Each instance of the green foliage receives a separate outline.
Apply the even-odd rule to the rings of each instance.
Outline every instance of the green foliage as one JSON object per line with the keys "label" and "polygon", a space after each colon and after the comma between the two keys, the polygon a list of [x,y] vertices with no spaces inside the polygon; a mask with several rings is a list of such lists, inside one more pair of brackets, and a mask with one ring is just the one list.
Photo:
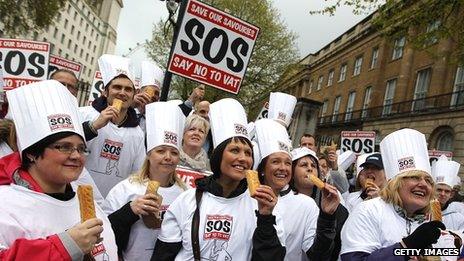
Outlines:
{"label": "green foliage", "polygon": [[[463,11],[464,0],[388,0],[384,1],[376,0],[338,0],[321,10],[310,11],[310,14],[326,14],[333,15],[338,7],[342,5],[351,6],[355,14],[369,13],[377,9],[378,11],[373,18],[373,25],[385,36],[391,39],[401,36],[405,36],[409,44],[415,49],[427,51],[432,57],[439,58],[445,56],[449,56],[451,61],[462,64],[464,63],[464,21],[464,9]],[[433,44],[442,39],[450,39],[451,41],[449,48],[430,48]]]}
{"label": "green foliage", "polygon": [[[213,1],[203,1],[212,5],[259,27],[260,31],[238,96],[233,95],[213,88],[208,88],[206,94],[206,99],[212,102],[225,97],[233,97],[238,99],[245,105],[250,105],[259,97],[263,95],[268,96],[271,88],[288,66],[297,62],[298,56],[295,43],[296,36],[291,32],[289,32],[280,18],[276,9],[272,7],[271,2],[267,0],[250,0],[246,1],[222,0],[217,0]],[[172,37],[172,28],[166,22],[160,21],[154,26],[152,38],[147,44],[147,54],[161,66],[165,67],[167,63]],[[180,77],[174,76],[171,85],[171,90],[175,90],[170,94],[171,98],[179,98],[186,99],[191,90],[197,83]]]}

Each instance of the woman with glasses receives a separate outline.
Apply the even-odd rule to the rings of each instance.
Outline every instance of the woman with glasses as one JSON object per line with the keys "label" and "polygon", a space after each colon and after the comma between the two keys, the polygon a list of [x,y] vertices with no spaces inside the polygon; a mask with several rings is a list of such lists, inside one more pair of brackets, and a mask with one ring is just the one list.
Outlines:
{"label": "woman with glasses", "polygon": [[[392,260],[396,248],[413,248],[418,249],[429,248],[438,241],[439,247],[460,248],[453,243],[446,245],[447,237],[452,237],[450,242],[454,242],[454,237],[446,233],[444,224],[439,221],[430,221],[427,216],[430,211],[430,202],[433,198],[434,186],[429,163],[425,135],[415,130],[409,129],[402,129],[386,136],[380,144],[380,148],[387,182],[386,186],[380,191],[380,196],[360,203],[349,216],[342,232],[342,245],[341,260]],[[410,256],[401,258],[414,258]]]}
{"label": "woman with glasses", "polygon": [[87,151],[83,133],[77,114],[77,102],[63,85],[55,81],[43,81],[12,90],[7,94],[10,105],[9,109],[16,128],[19,153],[20,157],[10,161],[8,167],[1,170],[10,172],[1,176],[12,176],[12,184],[0,186],[0,247],[0,260],[78,260],[84,258],[88,260],[117,260],[116,245],[110,223],[103,211],[97,205],[95,209],[96,217],[81,222],[80,202],[70,183],[77,180],[84,167]]}
{"label": "woman with glasses", "polygon": [[[149,260],[159,233],[162,219],[170,204],[187,188],[176,174],[176,167],[179,162],[179,148],[182,143],[182,137],[185,117],[177,105],[167,102],[157,102],[146,105],[147,155],[141,169],[111,189],[105,201],[104,208],[105,212],[109,214],[109,219],[115,232],[118,249],[124,260]],[[158,195],[146,193],[148,181],[155,181],[159,183]],[[157,223],[147,222],[156,215],[160,218]],[[169,139],[166,139],[166,133],[169,133]]]}

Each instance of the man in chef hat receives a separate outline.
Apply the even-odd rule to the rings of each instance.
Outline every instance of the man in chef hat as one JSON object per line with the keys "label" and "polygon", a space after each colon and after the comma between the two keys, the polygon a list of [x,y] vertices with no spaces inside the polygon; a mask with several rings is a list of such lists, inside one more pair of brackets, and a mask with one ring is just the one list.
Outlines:
{"label": "man in chef hat", "polygon": [[145,155],[144,134],[140,127],[136,112],[131,106],[133,102],[135,91],[134,83],[130,68],[130,59],[118,56],[105,54],[100,57],[98,61],[104,85],[104,91],[101,96],[94,101],[91,106],[81,108],[84,129],[89,148],[91,152],[88,157],[86,167],[95,181],[103,196],[106,196],[109,191],[112,187],[132,173],[140,169]]}
{"label": "man in chef hat", "polygon": [[142,61],[141,66],[141,80],[140,84],[141,88],[138,93],[134,97],[133,105],[137,110],[137,115],[140,120],[139,124],[145,132],[145,106],[150,103],[159,101],[161,89],[163,83],[164,77],[164,72],[156,63],[148,61]]}
{"label": "man in chef hat", "polygon": [[449,230],[464,231],[464,204],[459,202],[451,202],[452,190],[453,186],[457,184],[460,165],[458,162],[448,160],[446,156],[442,155],[432,166],[432,172],[436,185],[436,197],[441,206],[443,218],[443,222]]}

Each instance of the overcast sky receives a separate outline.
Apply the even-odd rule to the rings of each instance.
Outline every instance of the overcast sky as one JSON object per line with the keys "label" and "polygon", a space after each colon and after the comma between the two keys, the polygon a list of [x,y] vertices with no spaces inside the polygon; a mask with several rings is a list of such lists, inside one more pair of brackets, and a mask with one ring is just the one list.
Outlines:
{"label": "overcast sky", "polygon": [[[322,15],[309,15],[309,10],[314,10],[322,6],[323,0],[272,0],[274,7],[281,13],[281,19],[291,31],[295,32],[298,36],[297,45],[301,58],[317,51],[361,20],[366,16],[354,16],[349,8],[340,8],[334,16]],[[116,54],[129,54],[129,48],[135,48],[138,43],[142,43],[151,38],[153,24],[161,19],[166,20],[168,14],[164,1],[156,0],[123,0],[124,7],[121,11],[118,27],[118,37],[117,41]],[[142,60],[146,56],[142,47],[138,50],[129,56],[135,60]]]}

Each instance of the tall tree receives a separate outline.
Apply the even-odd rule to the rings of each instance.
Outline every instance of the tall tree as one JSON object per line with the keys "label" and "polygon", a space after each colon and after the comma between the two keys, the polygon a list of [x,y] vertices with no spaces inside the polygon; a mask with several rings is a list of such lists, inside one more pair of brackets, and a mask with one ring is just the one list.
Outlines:
{"label": "tall tree", "polygon": [[[62,10],[70,0],[48,0],[44,1],[30,0],[0,0],[0,28],[3,27],[3,32],[6,36],[13,37],[21,35],[25,35],[33,31],[40,31],[53,24],[56,17],[60,10]],[[104,0],[86,0],[91,6],[98,6]]]}
{"label": "tall tree", "polygon": [[[219,9],[224,10],[231,14],[260,27],[260,31],[248,67],[245,77],[242,83],[240,92],[237,97],[245,106],[253,103],[254,99],[263,93],[268,93],[270,88],[288,66],[297,62],[298,55],[295,43],[296,35],[292,32],[288,31],[283,22],[282,22],[276,9],[272,7],[271,1],[267,0],[252,0],[246,1],[224,0],[210,0],[205,2]],[[172,33],[172,29],[167,22],[160,21],[154,26],[152,38],[147,44],[147,52],[150,57],[164,67],[166,66],[171,45]],[[171,86],[175,95],[184,99],[188,96],[189,90],[191,90],[196,83],[179,77],[174,77]],[[234,95],[214,89],[208,89],[206,97],[209,101],[214,101],[224,97],[234,97]]]}
{"label": "tall tree", "polygon": [[[310,11],[310,14],[328,14],[333,15],[338,7],[345,5],[353,7],[353,12],[356,14],[367,13],[378,10],[373,19],[374,26],[387,37],[394,38],[404,35],[413,48],[427,51],[435,57],[443,57],[443,55],[449,55],[452,59],[450,60],[464,65],[464,22],[464,0],[355,0],[336,0],[321,10]],[[438,50],[429,47],[440,39],[450,39],[452,43],[452,48],[445,50]]]}

